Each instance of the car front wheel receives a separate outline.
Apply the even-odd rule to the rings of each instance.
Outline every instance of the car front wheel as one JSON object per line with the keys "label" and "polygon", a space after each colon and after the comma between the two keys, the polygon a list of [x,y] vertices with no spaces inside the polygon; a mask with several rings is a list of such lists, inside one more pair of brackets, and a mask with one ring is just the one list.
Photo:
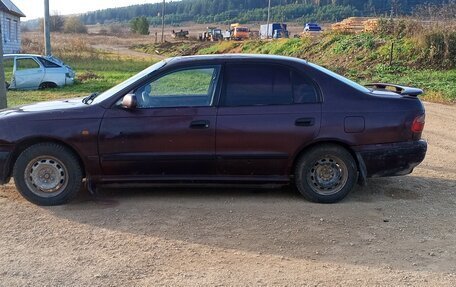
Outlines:
{"label": "car front wheel", "polygon": [[345,149],[337,145],[327,144],[317,146],[304,153],[298,161],[295,170],[295,180],[296,186],[300,193],[307,199],[313,202],[324,203],[334,203],[343,199],[353,188],[357,180],[357,170],[356,163],[351,154]]}
{"label": "car front wheel", "polygon": [[74,198],[81,189],[83,176],[81,167],[78,160],[72,152],[62,145],[51,143],[42,143],[31,146],[20,154],[14,166],[13,174],[16,186],[20,193],[29,201],[38,205],[49,206],[64,204]]}

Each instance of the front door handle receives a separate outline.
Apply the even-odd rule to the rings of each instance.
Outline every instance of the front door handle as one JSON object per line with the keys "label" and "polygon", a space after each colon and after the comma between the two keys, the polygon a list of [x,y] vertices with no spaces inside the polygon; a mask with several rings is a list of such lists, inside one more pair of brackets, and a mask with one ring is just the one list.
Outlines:
{"label": "front door handle", "polygon": [[195,129],[205,129],[209,128],[210,124],[211,123],[207,120],[198,120],[196,121],[192,121],[190,125],[190,128]]}
{"label": "front door handle", "polygon": [[315,123],[315,118],[300,118],[296,120],[295,123],[296,126],[313,126]]}

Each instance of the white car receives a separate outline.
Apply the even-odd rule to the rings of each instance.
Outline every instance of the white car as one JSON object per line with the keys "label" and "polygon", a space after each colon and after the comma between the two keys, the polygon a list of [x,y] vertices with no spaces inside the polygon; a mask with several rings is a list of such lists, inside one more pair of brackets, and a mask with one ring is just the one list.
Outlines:
{"label": "white car", "polygon": [[45,56],[26,54],[5,54],[3,58],[4,63],[7,88],[13,90],[31,90],[61,87],[67,85],[71,85],[74,83],[75,73],[70,67],[66,65],[59,59],[52,56]]}

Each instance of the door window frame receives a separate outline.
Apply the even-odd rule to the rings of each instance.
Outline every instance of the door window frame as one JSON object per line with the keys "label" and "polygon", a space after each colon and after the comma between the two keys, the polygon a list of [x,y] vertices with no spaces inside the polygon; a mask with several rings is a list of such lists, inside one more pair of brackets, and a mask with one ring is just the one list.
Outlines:
{"label": "door window frame", "polygon": [[135,93],[139,89],[146,85],[151,83],[170,74],[175,73],[181,71],[201,69],[214,69],[217,74],[216,78],[213,82],[213,89],[211,97],[211,104],[206,106],[179,106],[175,107],[171,106],[167,107],[154,107],[138,108],[138,110],[146,111],[149,110],[165,109],[176,108],[198,108],[215,107],[218,103],[221,85],[221,81],[223,77],[223,64],[217,63],[215,64],[203,64],[175,67],[153,76],[141,79],[132,88],[129,92],[119,97],[118,101],[112,106],[117,108],[121,107],[121,102],[124,96],[130,93]]}
{"label": "door window frame", "polygon": [[[291,66],[282,63],[272,62],[242,61],[233,61],[231,62],[225,62],[223,68],[221,77],[223,81],[220,89],[220,93],[218,103],[217,103],[219,107],[228,108],[256,107],[280,106],[301,105],[319,104],[323,102],[323,99],[321,89],[315,80],[306,73],[295,67]],[[226,91],[227,87],[226,76],[226,66],[231,65],[249,65],[264,65],[275,66],[280,67],[286,69],[290,72],[290,81],[291,85],[292,97],[293,102],[290,104],[278,104],[256,105],[246,105],[228,106],[224,103],[227,97]],[[298,75],[305,78],[314,88],[317,96],[316,102],[312,103],[294,103],[294,84],[293,79],[294,73]]]}
{"label": "door window frame", "polygon": [[[40,62],[38,61],[33,57],[15,57],[14,64],[14,72],[29,70],[41,69],[43,68]],[[36,68],[29,68],[18,70],[17,62],[20,60],[26,60],[28,59],[32,60],[36,63],[38,67]]]}

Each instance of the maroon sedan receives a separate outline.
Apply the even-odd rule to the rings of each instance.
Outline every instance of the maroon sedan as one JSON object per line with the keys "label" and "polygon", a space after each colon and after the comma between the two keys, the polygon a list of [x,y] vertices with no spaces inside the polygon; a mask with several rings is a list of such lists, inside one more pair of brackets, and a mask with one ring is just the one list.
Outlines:
{"label": "maroon sedan", "polygon": [[255,183],[294,184],[304,197],[314,202],[333,203],[343,199],[357,182],[363,184],[368,177],[407,175],[424,159],[427,145],[421,138],[425,117],[423,105],[417,96],[423,92],[418,89],[387,84],[374,84],[364,87],[321,67],[296,58],[260,55],[182,56],[161,61],[121,84],[99,95],[94,94],[86,98],[40,103],[2,111],[0,115],[0,182],[6,184],[12,176],[20,193],[31,202],[41,205],[56,205],[65,203],[75,197],[85,182],[89,189],[105,184],[172,183]]}

